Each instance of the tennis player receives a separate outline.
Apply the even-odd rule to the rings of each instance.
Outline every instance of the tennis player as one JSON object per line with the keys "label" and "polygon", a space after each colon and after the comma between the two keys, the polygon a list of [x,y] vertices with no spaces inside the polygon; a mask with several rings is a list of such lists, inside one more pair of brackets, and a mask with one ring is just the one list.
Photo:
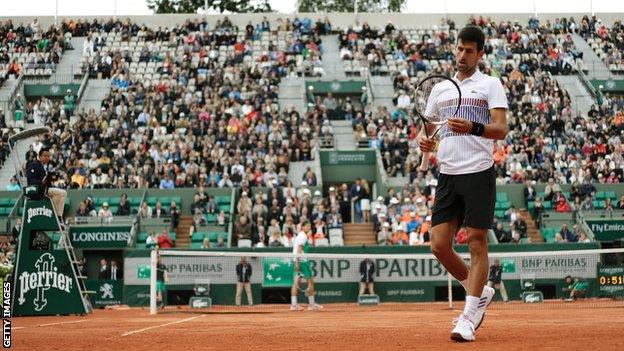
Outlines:
{"label": "tennis player", "polygon": [[[431,246],[433,253],[449,272],[459,281],[466,291],[466,304],[463,312],[454,322],[455,326],[451,333],[451,339],[462,342],[475,340],[475,330],[480,326],[487,306],[494,296],[494,290],[486,286],[489,264],[488,259],[487,232],[492,226],[496,192],[493,153],[494,140],[504,139],[509,131],[506,120],[507,101],[504,89],[499,79],[481,73],[477,68],[478,61],[483,57],[485,36],[480,28],[468,25],[459,32],[455,55],[457,72],[453,78],[459,85],[462,95],[461,106],[456,117],[449,119],[448,124],[441,129],[437,156],[439,161],[440,171],[435,199],[432,211]],[[466,226],[471,260],[470,269],[452,247],[454,236],[461,226]],[[422,130],[418,140],[421,151],[430,152],[436,149],[436,141],[429,139]],[[444,106],[445,101],[440,98],[432,103]]]}
{"label": "tennis player", "polygon": [[297,235],[293,241],[294,269],[293,285],[291,289],[291,310],[296,311],[303,310],[297,301],[297,295],[302,279],[306,280],[307,284],[306,294],[309,302],[308,310],[319,310],[323,308],[321,305],[315,303],[315,296],[313,274],[310,264],[306,259],[301,257],[302,254],[309,251],[308,236],[311,230],[311,223],[307,220],[302,223],[301,230]]}

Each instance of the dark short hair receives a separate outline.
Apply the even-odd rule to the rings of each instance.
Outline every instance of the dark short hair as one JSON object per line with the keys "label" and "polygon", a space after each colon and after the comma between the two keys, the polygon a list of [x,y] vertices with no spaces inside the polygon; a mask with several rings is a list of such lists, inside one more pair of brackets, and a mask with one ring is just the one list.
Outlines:
{"label": "dark short hair", "polygon": [[485,35],[483,31],[480,27],[470,25],[461,29],[458,35],[458,40],[462,40],[464,42],[472,42],[476,43],[478,51],[482,51],[484,47]]}
{"label": "dark short hair", "polygon": [[38,155],[41,156],[44,152],[48,152],[51,150],[47,147],[42,147],[39,152]]}

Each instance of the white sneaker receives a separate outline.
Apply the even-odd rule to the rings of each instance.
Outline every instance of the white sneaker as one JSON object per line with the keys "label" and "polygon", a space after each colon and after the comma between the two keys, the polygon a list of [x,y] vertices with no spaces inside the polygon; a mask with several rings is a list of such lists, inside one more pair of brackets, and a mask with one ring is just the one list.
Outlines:
{"label": "white sneaker", "polygon": [[315,303],[315,304],[310,305],[308,306],[308,310],[313,311],[318,310],[322,310],[323,308],[323,306]]}
{"label": "white sneaker", "polygon": [[482,323],[485,316],[485,311],[487,307],[492,301],[495,294],[495,289],[488,286],[484,286],[477,310],[474,316],[473,321],[476,331]]}
{"label": "white sneaker", "polygon": [[451,332],[451,339],[457,342],[469,342],[475,340],[475,330],[474,325],[468,316],[462,313],[459,317],[453,320],[453,323],[455,326]]}
{"label": "white sneaker", "polygon": [[291,305],[290,308],[291,311],[300,311],[304,309],[298,304],[294,305]]}

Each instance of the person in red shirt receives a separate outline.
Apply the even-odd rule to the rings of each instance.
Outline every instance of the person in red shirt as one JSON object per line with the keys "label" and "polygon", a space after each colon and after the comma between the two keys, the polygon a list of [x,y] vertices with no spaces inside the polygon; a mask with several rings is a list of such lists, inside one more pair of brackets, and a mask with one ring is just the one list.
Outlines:
{"label": "person in red shirt", "polygon": [[174,245],[173,241],[169,235],[166,229],[163,229],[162,233],[158,236],[157,243],[159,248],[162,249],[172,248]]}

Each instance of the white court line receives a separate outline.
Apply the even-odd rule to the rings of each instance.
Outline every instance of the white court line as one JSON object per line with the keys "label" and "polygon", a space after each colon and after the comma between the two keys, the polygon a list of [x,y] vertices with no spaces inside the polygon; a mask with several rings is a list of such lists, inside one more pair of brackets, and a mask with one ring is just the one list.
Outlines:
{"label": "white court line", "polygon": [[12,330],[15,330],[23,329],[27,328],[22,326],[18,326],[16,327],[11,327]]}
{"label": "white court line", "polygon": [[149,327],[141,329],[128,332],[121,335],[122,337],[141,332],[153,329],[170,325],[182,323],[193,320],[199,318],[206,316],[204,315],[199,315],[201,316],[196,316],[185,319],[167,323]]}
{"label": "white court line", "polygon": [[[489,312],[485,313],[489,316],[496,316],[500,315],[497,313]],[[462,310],[453,310],[453,312],[458,312],[462,313],[464,311]]]}
{"label": "white court line", "polygon": [[80,323],[89,321],[91,319],[84,319],[82,320],[72,321],[58,322],[54,323],[50,323],[38,325],[38,327],[43,327],[55,325],[68,324]]}

